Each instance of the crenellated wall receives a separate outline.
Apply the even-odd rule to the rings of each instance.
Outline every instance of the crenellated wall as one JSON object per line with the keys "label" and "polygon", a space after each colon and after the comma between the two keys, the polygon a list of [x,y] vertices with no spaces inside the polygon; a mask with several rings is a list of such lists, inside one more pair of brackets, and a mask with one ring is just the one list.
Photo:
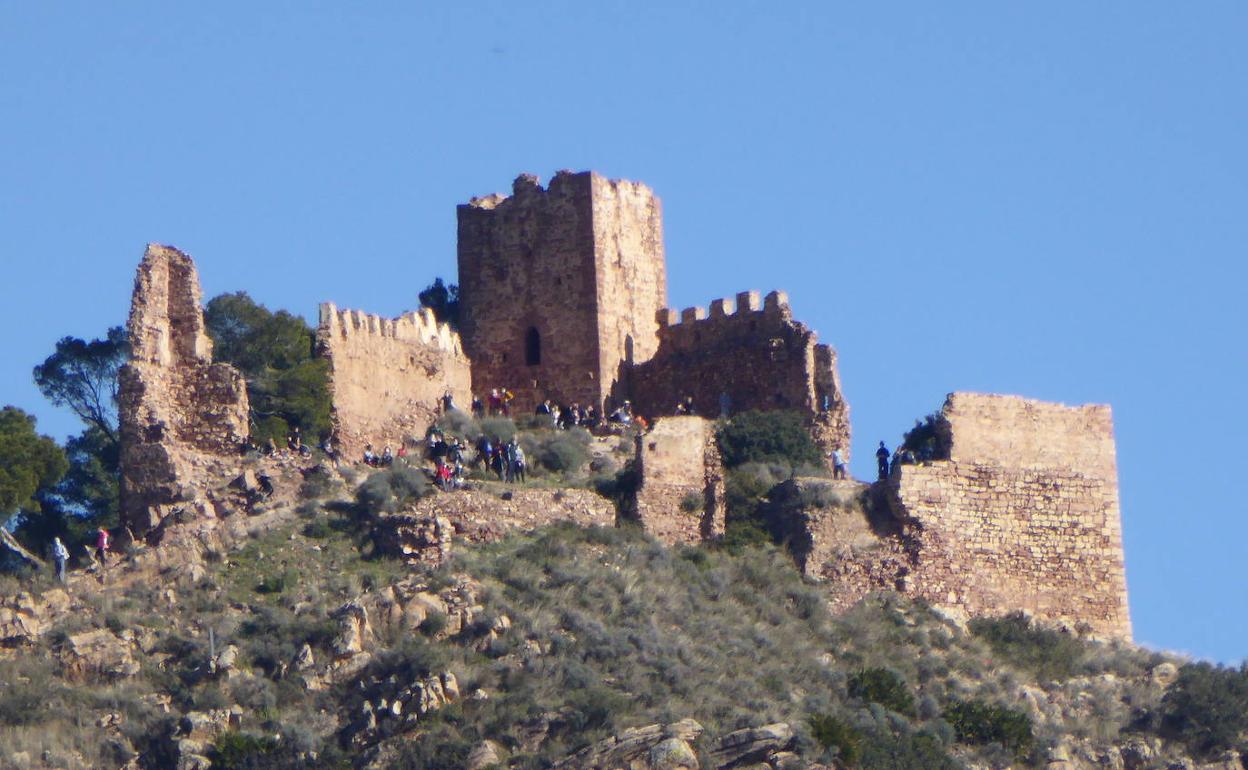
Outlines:
{"label": "crenellated wall", "polygon": [[428,308],[392,319],[353,310],[340,310],[332,303],[322,303],[317,334],[317,353],[328,360],[335,436],[339,450],[348,459],[358,459],[370,442],[379,453],[388,443],[396,449],[406,439],[423,439],[427,427],[438,417],[441,398],[449,389],[457,406],[467,411],[472,398],[470,366],[458,336],[447,324],[439,323]]}
{"label": "crenellated wall", "polygon": [[140,535],[154,528],[176,506],[206,496],[219,459],[237,458],[241,444],[249,434],[249,413],[245,382],[239,372],[229,365],[212,363],[212,344],[204,328],[202,297],[197,271],[191,257],[171,247],[150,244],[137,270],[128,327],[131,344],[131,360],[119,371],[119,396],[122,523]]}
{"label": "crenellated wall", "polygon": [[721,393],[728,396],[731,411],[793,409],[806,415],[816,440],[827,453],[838,447],[849,459],[849,410],[840,386],[836,354],[830,346],[817,343],[815,333],[793,319],[786,293],[773,291],[761,299],[757,291],[739,293],[734,299],[716,299],[707,310],[697,306],[679,312],[668,308],[658,312],[658,348],[654,356],[633,369],[630,386],[635,411],[647,416],[674,414],[676,405],[687,396],[692,396],[696,414],[715,417],[721,414]]}

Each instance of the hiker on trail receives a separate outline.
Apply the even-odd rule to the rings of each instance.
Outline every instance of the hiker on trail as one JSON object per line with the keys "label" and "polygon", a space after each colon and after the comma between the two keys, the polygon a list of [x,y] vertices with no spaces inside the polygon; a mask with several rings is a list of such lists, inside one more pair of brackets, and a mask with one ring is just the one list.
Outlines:
{"label": "hiker on trail", "polygon": [[526,482],[526,477],[525,473],[526,467],[526,461],[523,449],[518,444],[514,446],[512,462],[512,481],[522,483]]}
{"label": "hiker on trail", "polygon": [[499,392],[498,388],[493,388],[488,397],[488,414],[493,415],[500,413],[502,408],[502,397]]}
{"label": "hiker on trail", "polygon": [[474,394],[472,399],[471,408],[472,413],[475,418],[480,418],[485,416],[485,406],[479,397]]}
{"label": "hiker on trail", "polygon": [[110,543],[110,537],[108,531],[102,527],[97,529],[96,547],[95,556],[102,566],[106,565]]}
{"label": "hiker on trail", "polygon": [[506,388],[503,388],[501,392],[501,399],[502,415],[508,417],[511,415],[511,401],[515,398],[515,394]]}
{"label": "hiker on trail", "polygon": [[52,553],[56,568],[57,576],[58,581],[62,584],[66,584],[66,566],[69,556],[69,552],[58,536],[53,538]]}
{"label": "hiker on trail", "polygon": [[890,452],[886,447],[884,442],[880,440],[879,447],[876,452],[879,480],[884,480],[888,477],[889,471],[889,464]]}
{"label": "hiker on trail", "polygon": [[381,460],[381,465],[384,467],[388,467],[393,464],[394,456],[391,446],[387,444],[384,448]]}
{"label": "hiker on trail", "polygon": [[832,454],[833,466],[833,473],[834,479],[843,479],[847,478],[847,473],[846,464],[841,450],[838,448],[833,450]]}
{"label": "hiker on trail", "polygon": [[298,452],[302,449],[302,440],[299,427],[295,426],[288,438],[288,448],[293,451]]}
{"label": "hiker on trail", "polygon": [[376,459],[372,444],[371,443],[366,445],[363,455],[363,462],[368,466],[373,467],[376,463]]}
{"label": "hiker on trail", "polygon": [[551,403],[550,399],[546,399],[538,404],[535,409],[535,415],[542,416],[551,414]]}
{"label": "hiker on trail", "polygon": [[455,409],[452,391],[447,390],[441,400],[443,413],[448,413]]}
{"label": "hiker on trail", "polygon": [[599,420],[596,407],[592,404],[591,404],[586,407],[584,420],[583,422],[585,427],[590,430],[595,429],[598,425]]}

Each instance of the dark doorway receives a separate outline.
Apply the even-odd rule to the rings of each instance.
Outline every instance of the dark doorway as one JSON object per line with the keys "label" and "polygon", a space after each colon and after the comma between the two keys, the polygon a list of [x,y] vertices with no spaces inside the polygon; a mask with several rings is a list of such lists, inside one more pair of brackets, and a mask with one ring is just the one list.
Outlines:
{"label": "dark doorway", "polygon": [[540,334],[535,327],[530,327],[526,333],[525,338],[525,362],[527,366],[533,366],[540,365],[541,361],[541,341]]}

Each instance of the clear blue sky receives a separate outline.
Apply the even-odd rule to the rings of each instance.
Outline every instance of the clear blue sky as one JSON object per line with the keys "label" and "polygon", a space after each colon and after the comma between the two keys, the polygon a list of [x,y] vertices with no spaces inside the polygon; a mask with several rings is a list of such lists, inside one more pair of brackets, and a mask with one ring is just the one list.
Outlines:
{"label": "clear blue sky", "polygon": [[45,406],[29,375],[62,335],[95,336],[125,319],[135,266],[147,241],[175,244],[197,259],[208,295],[243,288],[266,304],[313,316],[322,299],[392,315],[410,307],[433,275],[454,276],[455,205],[477,194],[508,190],[517,173],[590,169],[649,183],[664,201],[671,303],[686,307],[749,288],[788,290],[797,314],[837,348],[854,424],[857,475],[870,476],[870,446],[890,441],[954,390],[1005,392],[1058,401],[1111,403],[1116,421],[1131,607],[1138,641],[1230,662],[1248,655],[1248,510],[1244,500],[1248,313],[1244,296],[1248,209],[1248,5],[1242,2],[954,3],[726,2],[398,3],[0,2],[0,352],[0,400],[36,412],[42,429],[59,437],[78,428],[71,417]]}

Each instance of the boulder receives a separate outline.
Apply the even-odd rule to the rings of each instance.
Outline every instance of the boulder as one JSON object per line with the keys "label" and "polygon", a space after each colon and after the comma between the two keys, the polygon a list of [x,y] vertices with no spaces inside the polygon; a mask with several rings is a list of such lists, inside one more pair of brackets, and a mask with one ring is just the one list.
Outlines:
{"label": "boulder", "polygon": [[352,601],[341,606],[332,615],[338,622],[338,634],[333,643],[333,651],[337,658],[348,658],[363,652],[364,645],[372,639],[372,631],[366,608],[358,602]]}
{"label": "boulder", "polygon": [[1177,666],[1173,663],[1167,661],[1159,664],[1152,669],[1150,673],[1151,679],[1154,684],[1162,688],[1167,688],[1177,680],[1179,671]]}
{"label": "boulder", "polygon": [[490,740],[484,740],[471,751],[466,760],[466,770],[481,770],[490,766],[501,765],[504,751],[500,745]]}
{"label": "boulder", "polygon": [[80,680],[93,676],[114,679],[129,678],[139,673],[140,666],[131,655],[131,645],[123,641],[106,629],[97,629],[72,635],[68,638],[62,653],[62,661],[66,678]]}
{"label": "boulder", "polygon": [[699,763],[696,755],[688,743],[681,739],[673,737],[662,740],[650,749],[648,760],[650,770],[699,770]]}
{"label": "boulder", "polygon": [[790,747],[794,739],[793,729],[786,723],[775,723],[755,728],[748,728],[732,732],[722,737],[707,754],[708,766],[719,769],[739,767],[750,763],[767,762],[774,755]]}

